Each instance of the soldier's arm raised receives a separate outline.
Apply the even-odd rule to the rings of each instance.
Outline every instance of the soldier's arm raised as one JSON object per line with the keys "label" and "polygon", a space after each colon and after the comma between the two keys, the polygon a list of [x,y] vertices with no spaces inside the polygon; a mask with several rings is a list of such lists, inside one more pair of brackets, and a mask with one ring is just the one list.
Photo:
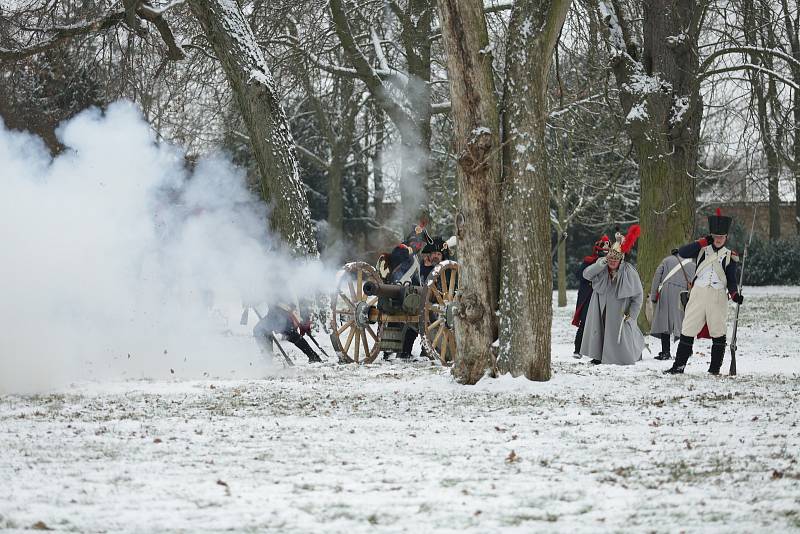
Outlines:
{"label": "soldier's arm raised", "polygon": [[583,277],[587,280],[591,281],[593,279],[599,274],[607,270],[607,259],[604,257],[598,259],[595,263],[591,265],[586,267],[583,272]]}

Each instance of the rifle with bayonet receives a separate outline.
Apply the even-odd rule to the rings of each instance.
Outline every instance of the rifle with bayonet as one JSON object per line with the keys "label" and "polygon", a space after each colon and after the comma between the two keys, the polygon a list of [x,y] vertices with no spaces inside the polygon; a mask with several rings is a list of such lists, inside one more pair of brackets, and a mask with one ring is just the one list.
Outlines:
{"label": "rifle with bayonet", "polygon": [[[734,377],[737,373],[736,366],[737,337],[738,323],[740,305],[737,301],[730,346],[731,356],[731,361],[729,369],[729,375]],[[748,251],[750,245],[753,237],[756,218],[757,206],[754,206],[753,219],[750,234],[742,255],[740,275],[737,291],[740,296],[741,294],[743,283],[744,269]]]}

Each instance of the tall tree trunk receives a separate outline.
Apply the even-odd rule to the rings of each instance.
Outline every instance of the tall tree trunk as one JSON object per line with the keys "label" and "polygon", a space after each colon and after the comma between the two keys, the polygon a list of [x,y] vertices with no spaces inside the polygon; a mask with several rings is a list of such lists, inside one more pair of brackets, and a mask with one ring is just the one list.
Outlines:
{"label": "tall tree trunk", "polygon": [[497,307],[500,254],[499,180],[501,171],[500,130],[499,111],[492,74],[492,54],[487,52],[489,43],[482,0],[439,0],[443,41],[446,54],[452,106],[451,116],[454,123],[455,150],[459,157],[457,176],[463,225],[458,225],[461,299],[455,326],[458,351],[452,372],[460,383],[475,384],[492,362],[492,345],[497,336]]}
{"label": "tall tree trunk", "polygon": [[[780,208],[779,185],[780,162],[775,143],[779,141],[773,137],[769,109],[769,102],[770,93],[774,91],[774,82],[764,80],[760,72],[747,71],[751,81],[752,91],[756,98],[757,119],[760,137],[763,148],[767,166],[768,211],[769,215],[769,239],[774,240],[780,239]],[[769,47],[774,44],[769,36],[772,30],[765,27],[770,21],[760,13],[752,0],[744,0],[742,7],[745,38],[746,43],[753,47]],[[765,68],[773,70],[771,56],[751,53],[751,63],[758,64],[764,63]]]}
{"label": "tall tree trunk", "polygon": [[[567,305],[567,237],[562,238],[559,234],[558,239],[558,249],[556,257],[558,261],[558,307],[562,308]],[[563,212],[563,208],[559,208],[559,212]]]}
{"label": "tall tree trunk", "polygon": [[403,91],[407,98],[410,123],[404,127],[399,125],[404,151],[410,151],[410,156],[401,161],[402,169],[400,188],[404,214],[404,231],[408,231],[410,223],[416,223],[421,215],[428,212],[428,201],[429,177],[431,169],[430,155],[432,106],[430,86],[431,72],[431,21],[437,0],[409,0],[403,18],[401,38],[407,60],[409,79]]}
{"label": "tall tree trunk", "polygon": [[[697,39],[702,11],[693,0],[644,0],[643,41],[642,50],[632,36],[624,13],[617,13],[610,0],[599,0],[598,5],[601,18],[606,23],[606,39],[612,51],[611,64],[619,92],[627,132],[635,149],[635,156],[640,169],[640,214],[641,236],[638,246],[637,266],[644,286],[647,287],[658,265],[676,244],[688,241],[693,235],[695,208],[695,181],[700,128],[703,108],[699,92]],[[645,331],[649,329],[645,315],[640,313],[639,323]]]}
{"label": "tall tree trunk", "polygon": [[297,254],[316,254],[317,250],[311,225],[310,213],[300,178],[293,140],[265,60],[252,31],[235,0],[189,0],[191,10],[200,23],[225,72],[250,137],[250,142],[261,174],[260,189],[262,197],[272,208],[270,218],[271,228],[280,234],[292,251]]}
{"label": "tall tree trunk", "polygon": [[[800,235],[800,91],[795,89],[793,101],[794,107],[793,111],[794,123],[793,152],[794,156],[792,169],[795,181],[795,225],[797,235]],[[800,82],[800,69],[796,69],[796,73],[795,80]],[[797,56],[800,56],[799,50]]]}
{"label": "tall tree trunk", "polygon": [[385,192],[383,178],[383,157],[385,130],[384,112],[378,106],[374,106],[375,136],[374,149],[372,159],[373,189],[373,204],[376,218],[379,224],[384,223],[384,208],[383,203]]}
{"label": "tall tree trunk", "polygon": [[[786,160],[791,169],[795,180],[795,226],[797,235],[800,235],[800,91],[792,89],[793,113],[793,144],[792,157]],[[800,33],[799,28],[800,20],[797,16],[793,19],[787,0],[781,0],[783,11],[786,39],[789,43],[792,56],[796,61],[800,62]],[[800,67],[793,63],[790,67],[793,81],[800,84]]]}
{"label": "tall tree trunk", "polygon": [[502,211],[505,218],[503,225],[500,306],[500,347],[498,366],[502,372],[509,372],[514,376],[523,375],[532,380],[549,380],[551,372],[552,271],[549,206],[550,199],[545,140],[547,79],[553,51],[570,5],[570,0],[518,0],[513,7],[508,33],[504,99],[504,142]]}
{"label": "tall tree trunk", "polygon": [[[350,25],[344,0],[330,0],[329,4],[334,29],[350,62],[354,67],[357,75],[365,84],[376,102],[387,115],[399,132],[401,144],[400,178],[401,210],[399,219],[405,232],[409,231],[410,222],[416,222],[420,214],[426,210],[427,197],[426,192],[429,167],[431,130],[430,63],[431,20],[434,0],[410,0],[404,12],[397,2],[390,2],[389,7],[402,25],[401,40],[405,53],[408,70],[408,82],[404,85],[395,78],[385,82],[373,67],[355,39],[355,34]],[[398,99],[397,94],[402,94],[403,100]]]}
{"label": "tall tree trunk", "polygon": [[343,185],[344,161],[340,158],[341,154],[333,154],[333,158],[327,170],[328,180],[328,223],[329,227],[328,244],[331,245],[342,240],[343,236],[343,207],[344,203],[343,194]]}
{"label": "tall tree trunk", "polygon": [[769,236],[770,240],[779,240],[781,237],[781,224],[780,201],[779,189],[780,167],[779,157],[773,146],[765,144],[765,153],[767,160],[768,188],[769,210]]}

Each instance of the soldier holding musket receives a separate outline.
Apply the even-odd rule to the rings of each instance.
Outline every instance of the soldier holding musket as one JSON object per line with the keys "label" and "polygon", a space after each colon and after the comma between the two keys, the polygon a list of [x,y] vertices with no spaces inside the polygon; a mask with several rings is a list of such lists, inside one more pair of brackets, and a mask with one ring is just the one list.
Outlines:
{"label": "soldier holding musket", "polygon": [[718,208],[716,214],[708,217],[710,235],[679,248],[679,255],[684,258],[694,258],[697,266],[682,326],[680,339],[674,365],[664,373],[675,374],[683,373],[687,362],[693,351],[694,337],[712,337],[711,361],[708,372],[715,375],[719,374],[724,357],[726,345],[726,325],[728,306],[728,298],[741,305],[743,298],[737,288],[737,275],[739,259],[737,253],[725,247],[728,232],[733,218],[724,216]]}

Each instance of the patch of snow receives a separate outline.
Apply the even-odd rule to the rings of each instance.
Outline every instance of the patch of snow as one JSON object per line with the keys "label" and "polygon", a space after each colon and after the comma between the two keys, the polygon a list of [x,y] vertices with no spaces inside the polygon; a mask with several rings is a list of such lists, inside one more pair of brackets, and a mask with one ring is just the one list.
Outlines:
{"label": "patch of snow", "polygon": [[710,342],[698,339],[685,376],[664,376],[660,372],[672,363],[653,360],[655,337],[643,361],[628,367],[593,365],[572,358],[574,291],[568,292],[569,307],[553,307],[553,379],[543,384],[505,375],[467,387],[456,384],[447,368],[424,361],[406,363],[384,362],[366,366],[304,363],[263,380],[170,380],[80,384],[41,396],[0,396],[0,528],[24,530],[41,521],[51,528],[67,531],[249,531],[373,533],[377,531],[478,532],[759,531],[796,530],[800,472],[795,453],[800,447],[800,397],[796,394],[800,360],[793,334],[799,329],[800,288],[748,288],[740,319],[737,378],[707,376]]}
{"label": "patch of snow", "polygon": [[646,121],[649,117],[646,102],[641,102],[634,104],[626,117],[626,123],[630,123],[638,121]]}
{"label": "patch of snow", "polygon": [[680,123],[688,109],[690,100],[688,96],[684,95],[685,96],[676,96],[673,105],[670,118],[670,124],[673,125]]}

